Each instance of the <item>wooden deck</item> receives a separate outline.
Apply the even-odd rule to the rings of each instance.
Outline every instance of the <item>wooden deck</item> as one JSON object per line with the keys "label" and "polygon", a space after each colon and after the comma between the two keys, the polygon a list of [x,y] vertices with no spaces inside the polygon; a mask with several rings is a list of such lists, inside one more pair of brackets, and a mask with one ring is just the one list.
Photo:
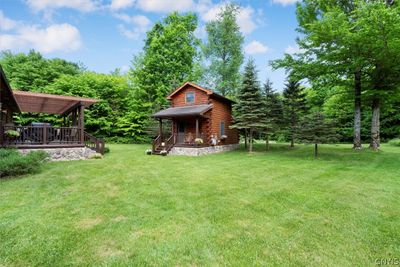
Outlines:
{"label": "wooden deck", "polygon": [[5,134],[1,146],[4,147],[11,147],[25,149],[54,148],[87,147],[92,149],[99,153],[104,153],[104,141],[93,136],[87,133],[78,127],[63,127],[41,126],[4,126],[1,132],[5,133],[10,130],[20,133],[18,137],[10,137]]}

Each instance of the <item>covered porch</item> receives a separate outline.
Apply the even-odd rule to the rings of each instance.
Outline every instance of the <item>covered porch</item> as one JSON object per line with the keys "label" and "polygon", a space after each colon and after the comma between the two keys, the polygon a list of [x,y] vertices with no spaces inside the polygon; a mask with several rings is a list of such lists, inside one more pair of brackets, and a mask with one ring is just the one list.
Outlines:
{"label": "covered porch", "polygon": [[[212,105],[206,104],[208,105],[201,105],[170,108],[161,111],[153,115],[158,121],[159,123],[158,135],[153,142],[153,152],[162,149],[169,151],[173,146],[188,147],[202,147],[210,145],[209,126],[209,117],[206,113],[212,109]],[[168,134],[164,127],[165,121],[168,121],[169,127]]]}
{"label": "covered porch", "polygon": [[21,91],[11,91],[14,97],[19,109],[9,110],[2,110],[2,114],[12,118],[13,113],[20,112],[40,113],[60,115],[61,119],[59,126],[54,126],[49,123],[43,122],[32,123],[28,125],[20,126],[9,120],[2,120],[0,126],[0,145],[3,147],[14,147],[23,149],[32,148],[52,148],[75,147],[83,147],[87,146],[100,153],[104,153],[104,142],[96,138],[85,132],[84,109],[99,101],[95,99],[77,97],[56,95]]}

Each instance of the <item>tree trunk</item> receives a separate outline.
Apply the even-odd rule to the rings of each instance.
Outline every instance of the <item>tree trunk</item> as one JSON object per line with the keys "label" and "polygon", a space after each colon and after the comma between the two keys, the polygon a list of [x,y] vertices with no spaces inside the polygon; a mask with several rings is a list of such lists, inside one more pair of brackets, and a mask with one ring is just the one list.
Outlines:
{"label": "tree trunk", "polygon": [[266,133],[266,148],[267,152],[269,149],[269,135],[270,134]]}
{"label": "tree trunk", "polygon": [[253,129],[250,129],[249,132],[249,152],[251,153],[253,150]]}
{"label": "tree trunk", "polygon": [[374,150],[379,150],[380,146],[380,101],[377,97],[373,100],[372,107],[372,111],[371,130],[371,139],[370,148]]}
{"label": "tree trunk", "polygon": [[244,129],[244,133],[245,143],[245,149],[249,148],[248,147],[247,129]]}
{"label": "tree trunk", "polygon": [[354,126],[353,145],[353,149],[358,150],[362,148],[361,139],[361,73],[362,72],[358,71],[355,74],[355,83],[354,88],[355,92],[354,113]]}
{"label": "tree trunk", "polygon": [[291,136],[291,143],[290,147],[293,148],[294,146],[294,134],[292,131]]}
{"label": "tree trunk", "polygon": [[318,145],[319,144],[315,143],[314,152],[314,157],[317,158],[318,158]]}

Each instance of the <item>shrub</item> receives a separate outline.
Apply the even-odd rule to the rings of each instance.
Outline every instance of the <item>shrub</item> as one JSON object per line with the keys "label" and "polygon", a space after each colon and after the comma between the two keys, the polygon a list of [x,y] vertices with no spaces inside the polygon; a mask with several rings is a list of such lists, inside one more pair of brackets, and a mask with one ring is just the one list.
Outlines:
{"label": "shrub", "polygon": [[32,173],[36,172],[40,167],[47,157],[47,153],[40,151],[32,151],[25,155],[20,154],[18,151],[9,149],[0,149],[0,178],[8,176],[14,176]]}
{"label": "shrub", "polygon": [[400,138],[396,138],[389,141],[389,143],[390,145],[395,146],[400,146]]}
{"label": "shrub", "polygon": [[104,154],[109,153],[110,153],[110,148],[108,147],[104,147]]}

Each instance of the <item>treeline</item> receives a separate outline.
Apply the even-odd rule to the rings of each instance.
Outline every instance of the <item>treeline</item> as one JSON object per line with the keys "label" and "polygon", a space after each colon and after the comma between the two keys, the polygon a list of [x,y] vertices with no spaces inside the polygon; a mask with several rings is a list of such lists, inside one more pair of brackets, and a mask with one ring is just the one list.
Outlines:
{"label": "treeline", "polygon": [[[244,38],[237,23],[237,17],[241,7],[228,3],[214,20],[206,24],[207,36],[203,42],[194,35],[199,23],[194,13],[179,14],[174,12],[155,24],[146,35],[142,52],[134,56],[129,72],[122,75],[118,69],[109,74],[100,74],[88,71],[82,65],[59,59],[46,59],[34,50],[27,54],[3,52],[0,57],[0,61],[13,88],[32,91],[99,98],[103,101],[90,107],[86,114],[88,130],[99,137],[118,142],[145,142],[154,134],[155,126],[150,114],[168,105],[165,96],[186,81],[193,81],[217,91],[225,96],[236,100],[235,115],[236,125],[247,139],[250,133],[256,137],[292,142],[306,140],[306,131],[300,134],[298,128],[311,129],[314,125],[307,122],[320,120],[326,122],[335,121],[335,132],[342,142],[354,141],[354,147],[359,148],[362,141],[372,140],[371,145],[376,150],[381,139],[387,140],[398,136],[400,131],[399,73],[400,69],[400,20],[398,3],[393,1],[348,1],[304,0],[297,5],[298,30],[301,37],[297,40],[301,52],[270,63],[275,68],[286,68],[289,77],[284,88],[278,88],[281,93],[274,91],[271,83],[267,81],[263,87],[259,84],[254,64],[249,62],[241,73],[244,60],[243,46]],[[54,116],[23,114],[15,119],[24,124],[34,120],[45,120],[57,124],[61,120]],[[254,99],[244,99],[250,87],[256,88],[263,108],[257,111],[252,108]],[[321,130],[323,135],[328,137],[331,133],[314,127],[314,131]],[[253,121],[255,116],[260,116],[260,121]],[[256,124],[249,127],[249,121]]]}

